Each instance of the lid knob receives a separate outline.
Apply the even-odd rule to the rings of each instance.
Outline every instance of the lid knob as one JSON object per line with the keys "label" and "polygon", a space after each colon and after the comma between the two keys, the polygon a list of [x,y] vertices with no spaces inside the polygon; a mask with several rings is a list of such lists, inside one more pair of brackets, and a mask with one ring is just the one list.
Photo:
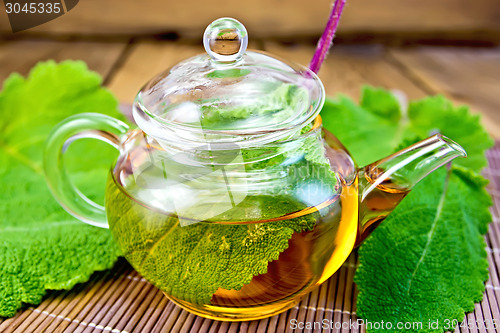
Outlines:
{"label": "lid knob", "polygon": [[232,18],[221,18],[212,22],[205,30],[203,40],[204,48],[213,61],[226,63],[239,60],[245,52],[248,44],[248,36],[246,28],[238,21]]}

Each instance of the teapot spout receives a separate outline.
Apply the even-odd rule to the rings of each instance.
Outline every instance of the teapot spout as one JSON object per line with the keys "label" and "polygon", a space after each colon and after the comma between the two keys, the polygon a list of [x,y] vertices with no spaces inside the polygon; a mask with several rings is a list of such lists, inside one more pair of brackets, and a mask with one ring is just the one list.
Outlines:
{"label": "teapot spout", "polygon": [[356,246],[360,244],[400,202],[411,190],[417,183],[433,171],[457,157],[466,157],[467,155],[464,149],[454,141],[440,134],[437,134],[363,168],[358,171],[359,187],[359,228]]}

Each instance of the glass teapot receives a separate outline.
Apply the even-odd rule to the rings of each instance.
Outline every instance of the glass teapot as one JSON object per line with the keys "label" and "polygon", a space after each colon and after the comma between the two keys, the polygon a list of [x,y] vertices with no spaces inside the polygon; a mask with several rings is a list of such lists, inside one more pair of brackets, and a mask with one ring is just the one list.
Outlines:
{"label": "glass teapot", "polygon": [[[173,302],[198,315],[219,320],[251,320],[271,316],[294,306],[301,297],[322,283],[338,270],[354,248],[386,217],[415,184],[432,171],[456,157],[467,155],[458,144],[438,134],[360,169],[341,143],[323,127],[319,113],[324,101],[324,88],[318,77],[308,69],[259,52],[246,50],[248,37],[244,26],[234,19],[224,18],[209,24],[203,40],[207,53],[181,62],[147,83],[137,95],[133,108],[133,117],[139,128],[131,130],[121,121],[99,114],[80,114],[69,118],[56,127],[47,143],[45,154],[45,171],[49,185],[55,197],[68,212],[84,222],[109,229],[129,263],[146,279],[163,291]],[[119,150],[119,156],[109,175],[105,191],[105,208],[92,202],[72,185],[64,168],[62,156],[73,140],[91,137],[107,142]]]}

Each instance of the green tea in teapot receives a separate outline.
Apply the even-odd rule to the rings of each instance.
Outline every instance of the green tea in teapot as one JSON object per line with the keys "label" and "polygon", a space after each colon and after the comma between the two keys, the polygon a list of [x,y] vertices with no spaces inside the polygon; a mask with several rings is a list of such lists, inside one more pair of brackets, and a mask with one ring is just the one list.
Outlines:
{"label": "green tea in teapot", "polygon": [[[248,35],[243,25],[234,19],[224,18],[213,22],[205,31],[204,42],[207,53],[183,61],[153,79],[141,89],[134,104],[133,115],[139,129],[129,130],[127,124],[100,114],[78,114],[58,125],[47,142],[44,166],[50,188],[63,207],[82,221],[101,227],[109,227],[124,255],[136,270],[179,305],[198,315],[221,320],[251,320],[270,316],[294,306],[301,297],[331,276],[342,264],[351,252],[421,179],[440,166],[465,153],[459,145],[438,134],[360,169],[340,142],[330,133],[322,128],[319,114],[325,99],[324,86],[312,70],[258,52],[246,50]],[[63,154],[70,143],[78,138],[99,138],[115,147],[121,152],[108,178],[105,196],[105,208],[93,203],[74,187],[65,171]]]}

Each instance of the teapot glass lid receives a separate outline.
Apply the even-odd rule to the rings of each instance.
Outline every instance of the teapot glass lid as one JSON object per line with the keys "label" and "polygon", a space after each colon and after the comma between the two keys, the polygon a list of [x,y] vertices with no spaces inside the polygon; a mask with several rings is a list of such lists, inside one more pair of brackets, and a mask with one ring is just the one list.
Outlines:
{"label": "teapot glass lid", "polygon": [[209,132],[222,132],[235,135],[266,133],[284,130],[307,124],[317,116],[324,101],[324,89],[318,77],[307,68],[286,62],[261,52],[247,51],[248,35],[244,26],[236,20],[229,18],[223,18],[210,23],[204,34],[203,43],[207,53],[196,56],[179,63],[150,81],[142,89],[137,96],[134,111],[134,118],[142,129],[147,133],[151,126],[173,126],[185,130]]}

